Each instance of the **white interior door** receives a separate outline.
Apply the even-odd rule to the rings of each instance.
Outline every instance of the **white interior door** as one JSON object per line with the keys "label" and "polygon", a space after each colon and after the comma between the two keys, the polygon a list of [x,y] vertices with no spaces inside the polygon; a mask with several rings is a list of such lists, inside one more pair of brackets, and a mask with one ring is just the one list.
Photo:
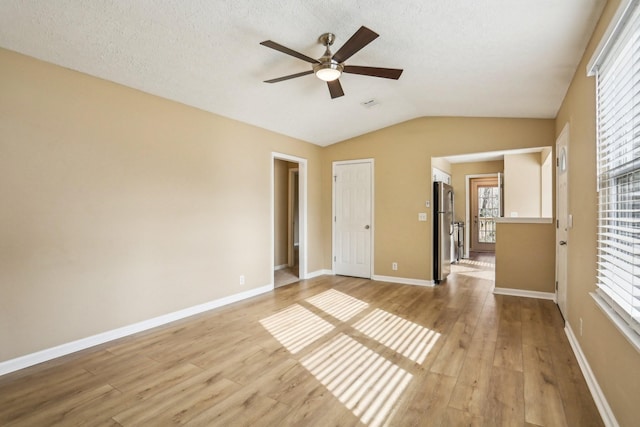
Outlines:
{"label": "white interior door", "polygon": [[350,163],[335,162],[333,170],[334,180],[334,257],[333,268],[335,274],[358,277],[371,278],[372,210],[372,161],[362,161]]}
{"label": "white interior door", "polygon": [[568,230],[569,226],[568,203],[568,159],[569,129],[567,124],[556,141],[556,147],[557,163],[556,186],[556,277],[556,294],[558,305],[563,316],[566,320],[568,314],[566,305],[567,293],[567,281],[568,277],[567,272]]}

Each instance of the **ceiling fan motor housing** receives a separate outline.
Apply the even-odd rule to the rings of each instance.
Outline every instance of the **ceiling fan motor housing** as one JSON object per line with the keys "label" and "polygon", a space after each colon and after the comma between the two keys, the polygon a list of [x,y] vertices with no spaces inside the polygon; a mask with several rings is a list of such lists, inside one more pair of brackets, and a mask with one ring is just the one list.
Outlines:
{"label": "ceiling fan motor housing", "polygon": [[335,35],[332,33],[324,33],[319,38],[319,42],[325,46],[326,48],[324,55],[318,59],[319,63],[313,65],[313,71],[318,78],[325,81],[332,81],[338,79],[342,74],[344,66],[331,58],[333,55],[330,50],[330,47],[335,40]]}

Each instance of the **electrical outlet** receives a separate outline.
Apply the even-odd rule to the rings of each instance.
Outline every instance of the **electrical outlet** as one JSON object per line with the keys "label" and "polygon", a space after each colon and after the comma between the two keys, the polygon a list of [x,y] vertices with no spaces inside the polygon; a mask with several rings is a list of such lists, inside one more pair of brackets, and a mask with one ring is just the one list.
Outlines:
{"label": "electrical outlet", "polygon": [[397,262],[393,262],[392,265],[392,269],[393,271],[397,271],[398,270],[398,266]]}
{"label": "electrical outlet", "polygon": [[244,285],[245,283],[245,277],[244,275],[240,275],[239,279],[239,283],[240,285]]}
{"label": "electrical outlet", "polygon": [[579,320],[579,331],[581,338],[583,334],[583,320],[581,317]]}
{"label": "electrical outlet", "polygon": [[427,221],[427,213],[419,213],[418,218],[419,221]]}

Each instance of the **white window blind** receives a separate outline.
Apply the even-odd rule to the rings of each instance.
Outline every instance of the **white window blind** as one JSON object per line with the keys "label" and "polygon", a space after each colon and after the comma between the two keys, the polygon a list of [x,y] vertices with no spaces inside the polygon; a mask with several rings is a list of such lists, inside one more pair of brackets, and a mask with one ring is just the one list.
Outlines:
{"label": "white window blind", "polygon": [[640,334],[640,9],[637,2],[632,2],[609,46],[596,65],[597,91],[598,218],[597,241],[597,293],[636,333]]}

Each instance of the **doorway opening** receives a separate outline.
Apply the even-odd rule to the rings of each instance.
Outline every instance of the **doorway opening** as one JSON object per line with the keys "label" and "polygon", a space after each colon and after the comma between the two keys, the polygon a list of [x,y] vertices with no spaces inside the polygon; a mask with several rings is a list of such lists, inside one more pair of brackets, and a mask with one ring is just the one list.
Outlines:
{"label": "doorway opening", "polygon": [[489,174],[481,174],[465,175],[465,208],[466,230],[464,238],[465,242],[465,256],[452,266],[452,273],[495,281],[495,252],[496,232],[495,218],[501,216],[502,210],[502,173],[491,173]]}
{"label": "doorway opening", "polygon": [[294,283],[306,277],[306,160],[284,154],[272,153],[272,244],[273,279],[274,288]]}

